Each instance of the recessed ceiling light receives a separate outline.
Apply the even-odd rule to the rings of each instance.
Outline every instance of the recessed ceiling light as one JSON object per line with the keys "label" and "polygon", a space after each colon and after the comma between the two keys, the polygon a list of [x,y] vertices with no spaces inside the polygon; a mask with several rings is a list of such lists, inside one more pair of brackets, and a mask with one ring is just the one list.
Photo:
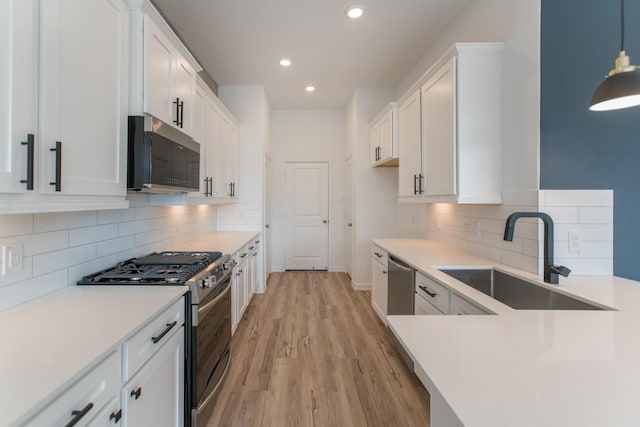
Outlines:
{"label": "recessed ceiling light", "polygon": [[345,11],[345,13],[348,18],[355,19],[360,18],[364,13],[364,9],[360,6],[349,6]]}
{"label": "recessed ceiling light", "polygon": [[279,61],[280,66],[287,67],[291,66],[292,63],[291,60],[287,59],[288,58],[284,58]]}
{"label": "recessed ceiling light", "polygon": [[310,86],[306,86],[305,89],[308,92],[314,92],[316,90],[315,86],[309,85]]}

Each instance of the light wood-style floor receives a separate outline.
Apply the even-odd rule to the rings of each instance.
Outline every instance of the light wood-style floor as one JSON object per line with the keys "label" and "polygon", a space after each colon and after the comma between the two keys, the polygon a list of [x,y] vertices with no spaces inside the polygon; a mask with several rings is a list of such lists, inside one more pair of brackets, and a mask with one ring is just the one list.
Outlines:
{"label": "light wood-style floor", "polygon": [[370,307],[370,292],[353,291],[348,277],[345,273],[312,272],[287,272],[271,274],[265,295],[255,295],[232,340],[232,364],[207,427],[229,426],[429,426],[429,395],[417,379],[397,356],[384,326]]}

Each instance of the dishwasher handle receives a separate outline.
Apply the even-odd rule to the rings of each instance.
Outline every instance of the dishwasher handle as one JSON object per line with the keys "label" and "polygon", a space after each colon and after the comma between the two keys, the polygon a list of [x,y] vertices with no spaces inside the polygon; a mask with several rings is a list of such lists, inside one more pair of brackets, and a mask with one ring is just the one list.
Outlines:
{"label": "dishwasher handle", "polygon": [[411,272],[414,270],[413,269],[403,262],[391,256],[389,256],[389,261],[393,263],[395,268],[406,271],[407,272]]}

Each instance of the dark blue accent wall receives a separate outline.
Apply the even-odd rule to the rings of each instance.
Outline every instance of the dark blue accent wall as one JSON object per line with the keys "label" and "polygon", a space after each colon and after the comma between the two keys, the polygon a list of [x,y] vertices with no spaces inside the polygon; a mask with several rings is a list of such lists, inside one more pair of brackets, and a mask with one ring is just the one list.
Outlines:
{"label": "dark blue accent wall", "polygon": [[[614,189],[614,274],[640,281],[640,107],[608,112],[592,112],[588,110],[593,93],[613,65],[620,48],[620,4],[618,0],[542,0],[541,43],[541,189]],[[634,64],[640,64],[640,0],[626,0],[626,49]]]}

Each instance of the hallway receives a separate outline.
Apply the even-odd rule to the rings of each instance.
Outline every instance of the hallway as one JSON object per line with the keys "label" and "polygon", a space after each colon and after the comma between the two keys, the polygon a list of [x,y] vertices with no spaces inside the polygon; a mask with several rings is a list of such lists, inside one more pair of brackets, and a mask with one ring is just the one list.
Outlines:
{"label": "hallway", "polygon": [[269,279],[267,291],[264,295],[255,295],[232,340],[232,365],[217,401],[209,427],[228,426],[427,426],[429,422],[429,396],[419,381],[396,355],[386,330],[370,306],[370,292],[352,291],[347,274],[322,272],[286,272],[272,274]]}

